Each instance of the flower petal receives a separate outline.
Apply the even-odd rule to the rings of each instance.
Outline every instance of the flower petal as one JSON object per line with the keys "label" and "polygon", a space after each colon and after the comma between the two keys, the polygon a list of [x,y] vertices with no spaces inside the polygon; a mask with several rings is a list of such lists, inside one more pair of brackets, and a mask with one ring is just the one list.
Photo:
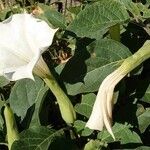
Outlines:
{"label": "flower petal", "polygon": [[[98,130],[102,131],[104,126],[103,116],[102,113],[102,109],[100,107],[101,103],[100,105],[101,102],[99,98],[100,98],[99,95],[100,94],[99,92],[95,101],[91,115],[87,123],[86,122],[86,127],[87,127],[94,130]],[[103,97],[106,95],[101,95]]]}
{"label": "flower petal", "polygon": [[86,125],[88,127],[91,129],[99,130],[101,131],[105,125],[106,128],[113,138],[115,141],[115,137],[112,131],[111,125],[112,121],[112,111],[113,103],[112,98],[113,100],[113,95],[114,89],[117,84],[126,74],[123,73],[122,69],[119,68],[113,72],[104,79],[99,89],[94,106],[92,112],[92,113]]}
{"label": "flower petal", "polygon": [[[25,32],[24,32],[28,41],[32,47],[32,44],[36,43],[36,45],[41,51],[45,51],[52,43],[54,35],[58,29],[59,28],[55,29],[50,28],[46,22],[39,19],[35,18],[31,15],[27,14],[24,14],[25,20],[25,21],[23,19],[22,23],[24,21],[24,24],[26,28],[25,27]],[[19,14],[18,18],[22,17]],[[33,51],[35,50],[34,48]]]}
{"label": "flower petal", "polygon": [[0,68],[0,74],[5,76],[6,77],[10,80],[16,80],[24,78],[29,78],[33,79],[32,71],[35,65],[38,61],[42,52],[48,48],[52,43],[53,38],[55,33],[58,30],[50,28],[46,22],[36,18],[29,14],[15,14],[6,20],[0,23],[0,57],[0,63],[1,61]]}
{"label": "flower petal", "polygon": [[[12,81],[13,81],[25,78],[29,78],[34,80],[32,73],[32,71],[35,65],[38,61],[40,57],[40,55],[42,54],[38,53],[31,59],[29,63],[26,62],[20,59],[18,59],[18,57],[10,53],[7,53],[7,50],[6,52],[7,56],[3,54],[3,62],[5,62],[4,65],[3,71],[3,75],[8,79]],[[4,50],[3,52],[5,52]],[[0,67],[1,69],[1,65]]]}

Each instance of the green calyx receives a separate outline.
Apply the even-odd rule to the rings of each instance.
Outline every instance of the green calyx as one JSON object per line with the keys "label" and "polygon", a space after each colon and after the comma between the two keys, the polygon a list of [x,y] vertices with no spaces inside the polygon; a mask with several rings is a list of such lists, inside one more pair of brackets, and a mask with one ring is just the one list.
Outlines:
{"label": "green calyx", "polygon": [[74,122],[76,119],[76,114],[74,110],[73,106],[69,98],[68,97],[60,87],[57,82],[55,78],[52,75],[48,77],[43,79],[47,85],[53,93],[55,96],[59,106],[62,118],[63,118],[66,123],[74,123]]}
{"label": "green calyx", "polygon": [[120,67],[121,70],[123,70],[123,74],[127,74],[138,66],[142,63],[149,58],[150,58],[150,41],[146,41],[144,45],[134,54],[126,59],[125,60]]}

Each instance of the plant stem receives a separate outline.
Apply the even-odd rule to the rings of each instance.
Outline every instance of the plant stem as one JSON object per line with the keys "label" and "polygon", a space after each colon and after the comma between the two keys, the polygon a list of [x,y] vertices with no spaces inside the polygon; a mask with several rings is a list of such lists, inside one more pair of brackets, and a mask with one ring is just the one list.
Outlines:
{"label": "plant stem", "polygon": [[60,110],[62,117],[66,123],[72,123],[74,122],[76,118],[76,114],[75,112],[72,104],[68,97],[60,87],[57,82],[55,78],[54,78],[52,74],[48,77],[43,79],[47,85],[53,93],[55,96],[57,100]]}
{"label": "plant stem", "polygon": [[6,104],[5,103],[4,114],[5,122],[6,124],[7,132],[8,146],[9,150],[11,150],[11,147],[13,143],[15,140],[19,140],[19,134],[18,132],[16,123],[14,115],[12,109]]}
{"label": "plant stem", "polygon": [[75,112],[72,104],[68,97],[61,88],[57,82],[55,78],[49,69],[47,65],[43,59],[42,57],[41,57],[38,62],[35,68],[34,69],[34,73],[42,78],[47,85],[55,96],[57,100],[60,110],[62,117],[66,123],[72,123],[74,122],[76,118],[76,114]]}

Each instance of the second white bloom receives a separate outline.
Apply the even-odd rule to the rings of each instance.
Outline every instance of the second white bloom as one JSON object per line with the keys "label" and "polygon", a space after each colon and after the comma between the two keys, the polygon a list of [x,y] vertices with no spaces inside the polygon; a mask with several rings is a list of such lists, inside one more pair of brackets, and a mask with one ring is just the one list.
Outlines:
{"label": "second white bloom", "polygon": [[89,127],[91,129],[98,130],[102,131],[105,126],[106,128],[111,135],[112,135],[113,139],[115,139],[115,137],[112,131],[111,125],[112,123],[112,116],[113,100],[112,102],[113,97],[114,89],[118,82],[126,75],[122,69],[120,68],[119,68],[113,72],[105,78],[100,87],[97,95],[96,100],[93,107],[92,113],[86,125],[86,127]]}

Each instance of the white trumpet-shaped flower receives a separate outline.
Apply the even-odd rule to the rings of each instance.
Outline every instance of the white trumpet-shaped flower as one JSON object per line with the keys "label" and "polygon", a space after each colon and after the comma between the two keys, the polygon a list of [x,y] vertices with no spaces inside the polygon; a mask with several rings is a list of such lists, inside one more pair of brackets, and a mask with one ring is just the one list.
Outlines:
{"label": "white trumpet-shaped flower", "polygon": [[101,131],[105,127],[112,136],[115,141],[115,137],[112,131],[111,125],[112,121],[112,117],[113,99],[113,95],[115,86],[119,83],[119,81],[131,71],[143,62],[149,58],[150,58],[150,41],[146,41],[142,47],[134,54],[124,60],[124,61],[118,69],[117,69],[105,78],[100,86],[92,112],[90,117],[86,125],[86,127],[89,127],[90,129],[99,130]]}
{"label": "white trumpet-shaped flower", "polygon": [[3,76],[12,81],[15,81],[20,79],[27,78],[33,79],[33,71],[36,75],[40,76],[51,90],[55,96],[59,105],[60,111],[63,119],[68,123],[73,123],[76,117],[76,115],[72,104],[67,96],[64,92],[60,87],[55,78],[52,74],[48,68],[41,55],[52,43],[53,38],[55,33],[58,29],[53,29],[49,27],[49,26],[46,22],[36,18],[30,14],[15,14],[6,20],[0,23],[0,75]]}
{"label": "white trumpet-shaped flower", "polygon": [[33,79],[32,71],[33,73],[33,71],[39,75],[42,76],[47,73],[49,73],[49,71],[42,58],[41,53],[43,53],[52,43],[53,38],[55,33],[58,30],[50,28],[46,22],[39,19],[35,18],[30,14],[24,14],[26,13],[22,14],[16,14],[10,17],[4,21],[0,23],[0,75],[2,75],[12,81],[18,80],[24,78],[29,78]]}
{"label": "white trumpet-shaped flower", "polygon": [[112,121],[112,115],[113,101],[113,97],[114,89],[117,84],[126,74],[123,69],[119,68],[113,72],[105,78],[100,87],[95,101],[91,115],[86,125],[86,127],[90,128],[91,129],[102,131],[104,127],[105,127],[112,136],[115,141],[115,137],[112,131],[111,125]]}

